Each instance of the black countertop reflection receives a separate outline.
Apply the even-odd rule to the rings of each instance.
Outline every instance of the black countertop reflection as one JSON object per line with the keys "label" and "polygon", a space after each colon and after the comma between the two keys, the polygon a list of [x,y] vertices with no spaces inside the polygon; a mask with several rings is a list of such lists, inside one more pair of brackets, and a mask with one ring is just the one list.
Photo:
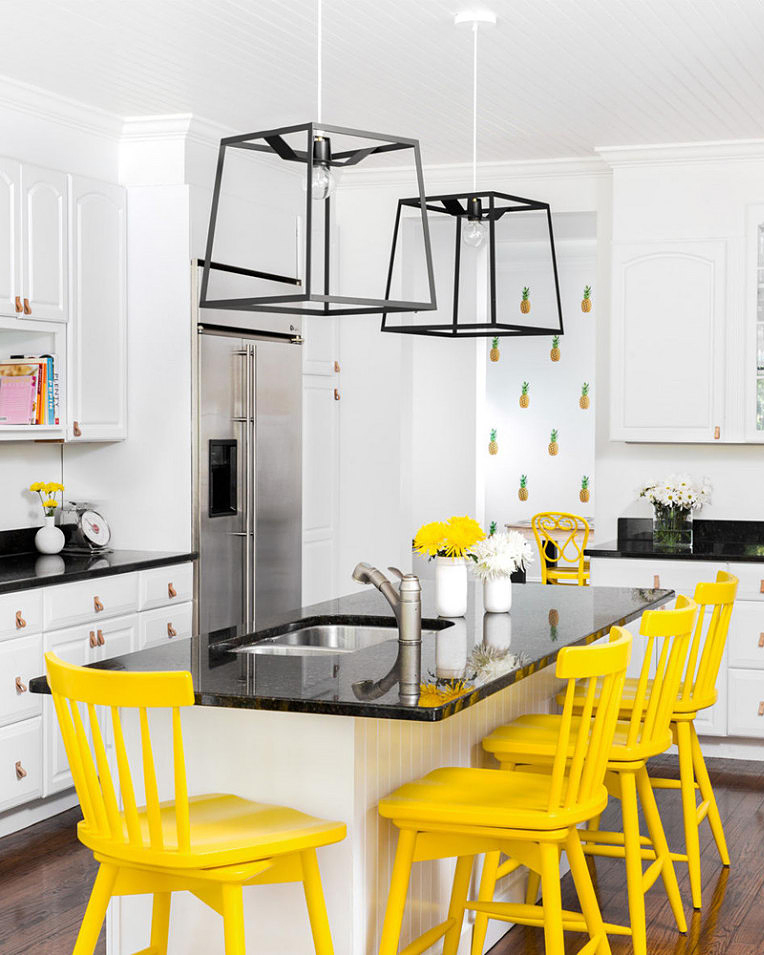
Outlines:
{"label": "black countertop reflection", "polygon": [[[381,680],[393,668],[397,653],[397,631],[391,629],[391,640],[357,652],[304,655],[245,655],[232,652],[233,647],[251,643],[272,635],[271,629],[296,620],[344,617],[344,623],[373,624],[382,617],[389,621],[388,605],[377,591],[370,589],[265,620],[255,634],[220,631],[109,659],[93,665],[103,669],[129,671],[189,670],[193,677],[197,705],[202,705],[428,721],[440,721],[553,663],[561,647],[588,643],[607,633],[613,624],[624,624],[651,607],[665,603],[674,593],[669,590],[645,590],[626,588],[514,585],[512,614],[484,614],[481,586],[471,582],[468,612],[464,618],[448,619],[435,617],[434,584],[423,581],[423,628],[442,627],[436,634],[423,635],[422,662],[423,691],[417,707],[401,704],[396,682],[377,699],[358,699],[358,683]],[[46,692],[45,678],[36,678],[29,687],[36,692]],[[254,660],[254,668],[249,673],[246,660]]]}
{"label": "black countertop reflection", "polygon": [[596,558],[648,558],[652,559],[757,562],[764,562],[764,521],[721,521],[696,519],[693,523],[693,541],[691,550],[667,549],[654,545],[652,537],[652,520],[648,518],[621,518],[618,522],[618,540],[601,543],[595,543],[586,549],[585,555]]}

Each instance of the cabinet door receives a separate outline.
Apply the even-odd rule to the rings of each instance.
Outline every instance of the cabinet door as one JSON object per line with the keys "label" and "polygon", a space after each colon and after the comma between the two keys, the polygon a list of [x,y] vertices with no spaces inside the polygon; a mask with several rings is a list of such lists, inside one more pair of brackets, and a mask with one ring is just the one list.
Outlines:
{"label": "cabinet door", "polygon": [[724,337],[726,244],[722,241],[687,241],[613,246],[614,284],[611,380],[613,384],[610,439],[628,441],[713,443],[726,438],[724,419]]}
{"label": "cabinet door", "polygon": [[67,175],[60,172],[24,165],[22,171],[23,283],[28,306],[25,310],[26,318],[50,321],[66,321],[68,317],[67,208]]}
{"label": "cabinet door", "polygon": [[19,163],[13,160],[0,159],[0,315],[15,316],[20,311],[16,304],[16,297],[22,298],[21,261],[21,168]]}
{"label": "cabinet door", "polygon": [[104,660],[132,652],[138,648],[138,619],[137,614],[127,617],[104,621],[96,631],[102,642],[96,649],[94,657],[95,660]]}
{"label": "cabinet door", "polygon": [[79,441],[121,440],[126,437],[126,195],[121,187],[73,176],[70,183],[70,246],[72,295],[71,300],[69,388],[69,439]]}

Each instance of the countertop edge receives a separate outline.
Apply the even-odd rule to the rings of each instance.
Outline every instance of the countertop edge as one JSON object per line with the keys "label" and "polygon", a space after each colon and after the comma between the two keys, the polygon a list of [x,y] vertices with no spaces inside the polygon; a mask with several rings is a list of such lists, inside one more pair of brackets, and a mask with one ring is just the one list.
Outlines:
{"label": "countertop edge", "polygon": [[725,562],[732,563],[764,563],[764,556],[734,554],[720,554],[710,555],[687,552],[632,552],[625,548],[613,543],[612,548],[605,545],[586,548],[584,552],[587,557],[598,559],[668,560],[713,563]]}

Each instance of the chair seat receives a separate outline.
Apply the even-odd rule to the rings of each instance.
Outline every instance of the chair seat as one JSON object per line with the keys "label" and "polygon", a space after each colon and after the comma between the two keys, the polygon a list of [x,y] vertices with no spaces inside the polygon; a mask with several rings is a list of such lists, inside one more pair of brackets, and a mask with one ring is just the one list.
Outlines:
{"label": "chair seat", "polygon": [[[561,718],[558,714],[530,714],[518,718],[509,724],[499,727],[483,740],[483,747],[503,762],[520,762],[524,759],[534,762],[539,761],[530,757],[543,757],[544,762],[552,760],[556,754]],[[672,739],[670,730],[661,738],[646,744],[639,743],[633,746],[626,746],[630,726],[627,722],[617,722],[614,740],[608,756],[609,764],[640,761],[662,753],[671,745]],[[581,719],[575,716],[572,721],[574,737]],[[569,756],[573,755],[571,746]]]}
{"label": "chair seat", "polygon": [[[714,705],[718,698],[718,693],[715,689],[704,697],[694,694],[692,700],[683,700],[680,689],[673,712],[677,716],[685,716]],[[620,709],[621,714],[630,713],[633,708],[638,686],[638,678],[628,678],[625,682]],[[584,684],[577,684],[577,690],[573,705],[579,709],[584,705]],[[561,691],[556,698],[559,705],[563,705],[565,697],[565,692]],[[649,698],[653,681],[648,679],[646,694],[646,698]]]}
{"label": "chair seat", "polygon": [[604,786],[598,787],[593,797],[568,809],[549,811],[551,775],[473,768],[441,768],[415,781],[405,784],[380,801],[379,812],[383,817],[426,825],[442,823],[487,828],[504,828],[516,830],[547,831],[578,824],[601,812],[607,804],[607,792]]}
{"label": "chair seat", "polygon": [[160,803],[163,842],[167,850],[149,848],[149,825],[145,809],[138,812],[145,848],[100,837],[80,821],[78,828],[79,840],[95,852],[100,852],[114,860],[178,868],[208,868],[245,863],[335,843],[346,837],[345,823],[327,821],[287,807],[254,802],[229,794],[208,794],[189,798],[190,836],[191,852],[177,852],[175,804],[171,802]]}

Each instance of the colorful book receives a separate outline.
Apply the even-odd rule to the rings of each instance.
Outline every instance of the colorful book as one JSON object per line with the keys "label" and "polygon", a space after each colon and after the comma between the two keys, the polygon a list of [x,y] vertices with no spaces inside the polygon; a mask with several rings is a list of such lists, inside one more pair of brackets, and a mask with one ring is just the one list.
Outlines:
{"label": "colorful book", "polygon": [[31,374],[5,375],[0,377],[0,424],[15,425],[25,425],[34,424],[38,385],[38,371]]}

